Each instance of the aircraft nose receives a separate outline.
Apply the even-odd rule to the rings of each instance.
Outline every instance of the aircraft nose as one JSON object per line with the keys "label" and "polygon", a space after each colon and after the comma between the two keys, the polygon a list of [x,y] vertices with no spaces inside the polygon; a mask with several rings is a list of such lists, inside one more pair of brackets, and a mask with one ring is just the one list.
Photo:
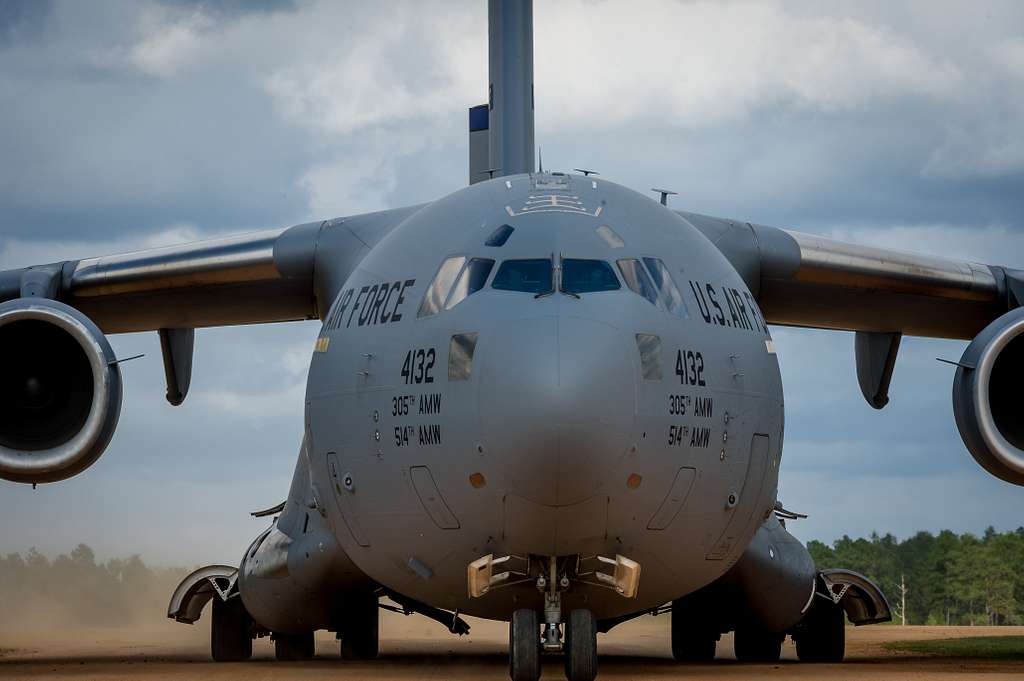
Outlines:
{"label": "aircraft nose", "polygon": [[636,381],[633,354],[637,353],[630,334],[601,321],[576,317],[546,316],[506,323],[489,339],[481,373],[481,428],[485,446],[505,475],[511,493],[543,505],[562,506],[585,500],[598,492],[611,468],[625,455],[630,445],[635,415]]}

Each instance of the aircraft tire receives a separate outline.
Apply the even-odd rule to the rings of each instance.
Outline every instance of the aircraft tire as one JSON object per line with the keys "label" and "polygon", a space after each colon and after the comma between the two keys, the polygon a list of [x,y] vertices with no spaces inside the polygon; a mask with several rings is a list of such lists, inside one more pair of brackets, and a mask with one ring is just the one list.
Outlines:
{"label": "aircraft tire", "polygon": [[298,661],[311,659],[315,654],[315,645],[314,632],[294,635],[275,634],[274,638],[276,659],[280,661]]}
{"label": "aircraft tire", "polygon": [[541,673],[539,623],[537,612],[530,609],[517,609],[513,614],[509,627],[509,673],[512,681],[538,681]]}
{"label": "aircraft tire", "polygon": [[349,606],[344,629],[341,633],[340,649],[342,658],[349,660],[368,660],[375,659],[379,653],[379,615],[378,598],[375,592],[354,600]]}
{"label": "aircraft tire", "polygon": [[235,662],[248,660],[252,654],[251,620],[240,598],[236,596],[225,601],[215,597],[212,604],[211,643],[211,655],[215,662]]}
{"label": "aircraft tire", "polygon": [[734,650],[737,660],[743,662],[766,663],[776,662],[780,659],[782,642],[785,638],[784,634],[778,634],[757,629],[745,628],[736,630],[734,636]]}
{"label": "aircraft tire", "polygon": [[845,655],[845,613],[840,605],[819,600],[794,637],[798,659],[802,662],[819,663],[841,663]]}
{"label": "aircraft tire", "polygon": [[565,673],[568,681],[594,681],[597,675],[598,667],[596,632],[596,621],[591,611],[584,609],[571,610],[570,616],[565,628],[565,639],[564,643],[565,659]]}
{"label": "aircraft tire", "polygon": [[679,662],[699,663],[710,662],[715,659],[718,635],[708,631],[689,627],[673,619],[671,629],[671,641],[673,658]]}

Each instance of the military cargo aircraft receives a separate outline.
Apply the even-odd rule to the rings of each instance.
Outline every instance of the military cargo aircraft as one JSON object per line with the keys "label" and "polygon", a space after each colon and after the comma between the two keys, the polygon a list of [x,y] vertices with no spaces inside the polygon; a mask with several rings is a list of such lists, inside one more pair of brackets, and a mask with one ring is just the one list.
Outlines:
{"label": "military cargo aircraft", "polygon": [[381,607],[425,615],[461,635],[469,630],[462,614],[509,621],[510,676],[515,681],[537,681],[542,654],[562,654],[569,681],[591,681],[597,675],[597,634],[639,615],[671,611],[671,651],[678,661],[711,661],[721,633],[732,631],[739,660],[777,661],[785,635],[793,636],[800,660],[838,662],[844,655],[844,620],[867,625],[892,618],[886,598],[868,578],[837,566],[818,566],[784,527],[791,514],[776,499],[783,440],[784,396],[770,324],[855,331],[855,370],[865,399],[883,409],[902,334],[973,340],[957,364],[952,396],[957,426],[977,463],[1002,480],[1024,485],[1024,434],[1012,388],[1024,361],[1024,275],[1013,269],[857,246],[778,228],[672,210],[666,205],[587,171],[547,172],[534,164],[532,5],[529,0],[489,0],[489,101],[470,110],[470,185],[431,203],[302,224],[285,229],[125,254],[37,265],[0,273],[0,349],[13,362],[0,375],[0,478],[30,484],[59,481],[83,471],[101,455],[117,427],[122,395],[120,368],[107,334],[158,331],[170,403],[181,404],[189,390],[195,328],[314,319],[323,322],[311,354],[300,449],[287,501],[254,515],[273,519],[235,565],[209,565],[186,577],[171,598],[168,616],[192,624],[210,602],[212,658],[222,662],[248,659],[254,637],[271,635],[279,659],[312,657],[315,630],[336,631],[344,658],[375,658]]}

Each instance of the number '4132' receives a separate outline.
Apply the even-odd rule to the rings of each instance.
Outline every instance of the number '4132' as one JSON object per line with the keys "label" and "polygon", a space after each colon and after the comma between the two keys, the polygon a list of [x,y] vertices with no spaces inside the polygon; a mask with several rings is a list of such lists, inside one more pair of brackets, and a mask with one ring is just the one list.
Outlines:
{"label": "number '4132'", "polygon": [[435,348],[422,348],[408,351],[405,357],[401,372],[401,376],[406,384],[434,383],[432,372],[436,358]]}
{"label": "number '4132'", "polygon": [[679,350],[677,353],[677,357],[675,369],[675,374],[679,376],[680,383],[683,385],[698,386],[705,386],[706,384],[704,377],[704,360],[701,352],[689,350],[685,351]]}

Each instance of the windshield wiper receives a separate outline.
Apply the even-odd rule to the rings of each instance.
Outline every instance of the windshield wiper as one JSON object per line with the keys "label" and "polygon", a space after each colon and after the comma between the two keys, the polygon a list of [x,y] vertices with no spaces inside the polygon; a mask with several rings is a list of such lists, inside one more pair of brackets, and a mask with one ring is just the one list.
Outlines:
{"label": "windshield wiper", "polygon": [[537,299],[544,297],[551,296],[559,288],[560,284],[559,273],[560,275],[560,265],[555,265],[554,255],[552,251],[550,258],[552,269],[552,283],[551,288],[547,291],[535,294],[534,298]]}
{"label": "windshield wiper", "polygon": [[562,286],[563,282],[562,277],[562,262],[564,258],[560,252],[559,257],[558,264],[555,268],[557,283],[557,287],[560,293],[570,296],[578,300],[580,299],[580,295],[575,292],[565,290]]}

